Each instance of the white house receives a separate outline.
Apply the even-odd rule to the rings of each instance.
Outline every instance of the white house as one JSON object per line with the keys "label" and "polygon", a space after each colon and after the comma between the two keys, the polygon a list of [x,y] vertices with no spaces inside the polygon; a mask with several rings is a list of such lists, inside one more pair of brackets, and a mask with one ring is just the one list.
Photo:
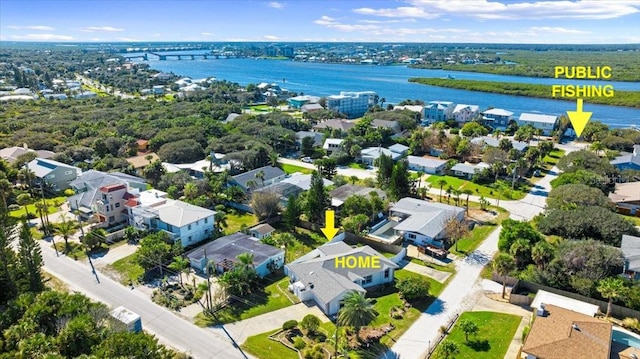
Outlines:
{"label": "white house", "polygon": [[[394,271],[398,268],[397,264],[386,258],[369,246],[353,248],[343,242],[326,243],[308,254],[286,265],[285,272],[291,279],[289,289],[302,301],[313,301],[326,315],[333,315],[338,312],[342,300],[347,293],[353,291],[365,293],[367,288],[387,283],[392,283],[394,279]],[[370,261],[374,257],[379,266],[355,266],[351,268],[339,263],[346,263],[347,258],[352,258],[356,261],[365,259]]]}
{"label": "white house", "polygon": [[388,147],[389,150],[394,153],[397,153],[403,156],[407,154],[410,148],[407,146],[398,143]]}
{"label": "white house", "polygon": [[354,92],[343,92],[338,95],[331,95],[326,97],[326,108],[343,114],[350,118],[355,118],[363,116],[368,110],[376,104],[377,99],[377,95],[374,91]]}
{"label": "white house", "polygon": [[493,108],[485,111],[482,113],[483,117],[483,121],[488,125],[495,129],[506,129],[512,119],[513,112],[502,109],[497,108]]}
{"label": "white house", "polygon": [[473,175],[485,169],[490,167],[489,165],[483,162],[477,164],[461,163],[456,164],[450,169],[455,176],[470,179],[474,176]]}
{"label": "white house", "polygon": [[475,105],[461,104],[457,104],[452,112],[453,117],[458,124],[463,124],[472,120],[479,115],[479,106]]}
{"label": "white house", "polygon": [[517,122],[518,126],[532,125],[536,129],[542,130],[542,134],[545,136],[550,136],[553,131],[557,128],[559,117],[552,115],[536,114],[526,113],[522,113],[516,122]]}
{"label": "white house", "polygon": [[427,158],[423,157],[413,156],[407,156],[408,163],[408,167],[410,170],[422,172],[429,174],[443,174],[447,163],[447,161],[432,157]]}
{"label": "white house", "polygon": [[356,160],[368,165],[374,165],[376,160],[384,154],[386,156],[391,158],[395,161],[401,158],[403,156],[399,153],[393,152],[387,148],[381,147],[369,147],[361,150],[360,156],[357,157]]}
{"label": "white house", "polygon": [[327,138],[324,142],[322,149],[323,148],[327,153],[327,155],[329,155],[336,151],[340,150],[342,142],[344,141],[343,139]]}
{"label": "white house", "polygon": [[222,237],[194,249],[187,254],[191,267],[203,273],[207,271],[207,266],[213,264],[217,273],[222,273],[232,269],[237,262],[238,255],[248,253],[253,255],[253,264],[256,271],[260,277],[264,277],[282,267],[284,263],[284,250],[270,245],[264,244],[258,239],[239,232],[226,236]]}
{"label": "white house", "polygon": [[390,210],[390,217],[400,218],[399,223],[393,228],[397,235],[401,235],[405,241],[421,245],[429,244],[440,247],[444,246],[443,241],[446,237],[446,233],[444,229],[447,221],[452,218],[456,218],[460,221],[464,220],[464,208],[449,205],[440,203],[430,202],[412,198],[403,198],[394,205]]}

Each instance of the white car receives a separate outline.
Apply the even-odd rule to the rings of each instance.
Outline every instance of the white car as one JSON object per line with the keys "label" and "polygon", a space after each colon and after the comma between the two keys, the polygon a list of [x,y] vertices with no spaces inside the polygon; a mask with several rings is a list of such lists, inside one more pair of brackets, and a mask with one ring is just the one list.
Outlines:
{"label": "white car", "polygon": [[301,160],[302,162],[311,163],[314,161],[309,157],[303,157]]}

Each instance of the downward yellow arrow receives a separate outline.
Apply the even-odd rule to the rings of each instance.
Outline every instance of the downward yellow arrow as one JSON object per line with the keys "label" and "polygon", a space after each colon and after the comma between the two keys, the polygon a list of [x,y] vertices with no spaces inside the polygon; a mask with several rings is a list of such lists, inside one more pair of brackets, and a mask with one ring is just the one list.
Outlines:
{"label": "downward yellow arrow", "polygon": [[335,214],[333,210],[326,210],[325,215],[325,227],[321,229],[324,234],[327,238],[329,240],[330,240],[336,235],[339,230],[338,228],[335,228],[335,218],[334,216]]}
{"label": "downward yellow arrow", "polygon": [[590,118],[593,112],[583,112],[583,99],[577,99],[577,107],[576,111],[567,111],[568,116],[571,122],[572,126],[576,133],[579,138]]}

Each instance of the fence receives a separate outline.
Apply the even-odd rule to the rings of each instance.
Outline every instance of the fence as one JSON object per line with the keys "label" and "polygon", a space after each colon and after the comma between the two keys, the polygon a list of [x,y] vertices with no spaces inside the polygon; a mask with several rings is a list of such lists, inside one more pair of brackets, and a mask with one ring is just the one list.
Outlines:
{"label": "fence", "polygon": [[[597,305],[602,313],[607,313],[608,302],[592,298],[576,293],[566,291],[540,284],[527,281],[521,280],[507,276],[507,283],[514,285],[512,292],[524,291],[532,293],[536,293],[540,290],[543,290],[587,303]],[[640,311],[635,310],[618,305],[613,304],[611,308],[611,315],[618,318],[624,318],[628,317],[633,318],[640,318]],[[492,273],[492,280],[502,283],[502,277],[497,275],[496,273]]]}
{"label": "fence", "polygon": [[433,344],[430,343],[429,347],[424,358],[427,359],[431,358],[431,357],[437,348],[437,347],[441,341],[445,338],[459,317],[459,313],[456,313],[446,326],[446,332],[442,333],[441,334],[438,338],[436,338]]}

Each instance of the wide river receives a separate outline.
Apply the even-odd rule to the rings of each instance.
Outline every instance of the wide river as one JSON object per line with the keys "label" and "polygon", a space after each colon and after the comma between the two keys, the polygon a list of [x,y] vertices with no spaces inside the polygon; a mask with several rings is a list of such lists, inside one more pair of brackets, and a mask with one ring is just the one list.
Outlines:
{"label": "wide river", "polygon": [[[640,91],[640,82],[620,82],[582,81],[509,76],[466,72],[455,72],[439,70],[411,69],[405,66],[352,65],[299,62],[280,60],[234,59],[158,60],[150,55],[148,64],[155,69],[193,78],[213,77],[245,85],[252,83],[257,84],[262,82],[275,83],[288,90],[311,95],[323,96],[337,94],[341,91],[374,91],[388,103],[397,103],[406,99],[429,101],[438,100],[459,103],[479,105],[482,110],[490,106],[510,110],[518,117],[522,112],[529,112],[559,115],[569,110],[575,110],[576,102],[525,97],[443,88],[412,83],[407,80],[413,77],[433,77],[440,78],[452,75],[459,79],[546,84],[592,84],[596,85],[611,84],[615,90]],[[640,125],[640,109],[592,104],[585,98],[584,111],[593,112],[592,119],[601,121],[613,127],[627,127],[631,125]]]}

